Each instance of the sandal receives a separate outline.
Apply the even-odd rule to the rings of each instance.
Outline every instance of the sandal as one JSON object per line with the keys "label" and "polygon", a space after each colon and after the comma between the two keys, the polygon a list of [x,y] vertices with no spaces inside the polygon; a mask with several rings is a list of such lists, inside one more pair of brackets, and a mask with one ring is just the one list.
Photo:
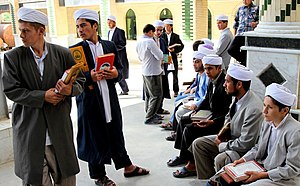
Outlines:
{"label": "sandal", "polygon": [[167,164],[168,166],[172,167],[184,164],[187,162],[183,160],[178,156],[177,156],[173,158],[168,161]]}
{"label": "sandal", "polygon": [[176,139],[176,132],[172,132],[171,135],[166,137],[166,140],[169,141],[175,141]]}
{"label": "sandal", "polygon": [[160,125],[160,127],[166,130],[173,130],[173,124],[170,122]]}
{"label": "sandal", "polygon": [[116,186],[115,182],[110,179],[106,176],[103,177],[98,179],[96,181],[95,179],[95,184],[99,186]]}
{"label": "sandal", "polygon": [[174,172],[173,171],[173,176],[177,178],[181,178],[193,176],[196,176],[197,174],[195,170],[193,171],[188,170],[186,167],[182,167],[182,168]]}
{"label": "sandal", "polygon": [[124,177],[128,177],[127,178],[129,177],[140,176],[149,174],[150,171],[140,167],[136,166],[134,170],[133,171],[128,173],[124,173]]}
{"label": "sandal", "polygon": [[156,113],[159,114],[169,114],[171,113],[167,110],[163,109],[161,110],[160,110]]}

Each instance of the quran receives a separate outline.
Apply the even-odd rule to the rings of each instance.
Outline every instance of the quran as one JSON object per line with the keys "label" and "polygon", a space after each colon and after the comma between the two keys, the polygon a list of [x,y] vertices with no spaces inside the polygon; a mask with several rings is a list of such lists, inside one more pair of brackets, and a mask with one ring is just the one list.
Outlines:
{"label": "quran", "polygon": [[230,122],[226,122],[228,123],[224,124],[223,128],[221,129],[217,135],[219,140],[222,142],[225,142],[230,140],[231,138]]}
{"label": "quran", "polygon": [[70,48],[71,53],[76,63],[82,63],[82,65],[81,69],[84,73],[85,72],[89,71],[89,69],[86,58],[84,53],[83,48],[82,46],[76,46],[78,47],[74,47]]}
{"label": "quran", "polygon": [[181,46],[181,44],[176,43],[174,44],[169,46],[168,48],[173,48],[177,46]]}
{"label": "quran", "polygon": [[115,55],[112,53],[108,53],[110,54],[106,54],[99,56],[97,56],[96,65],[96,69],[95,69],[96,71],[103,70],[108,70],[110,69],[111,71],[114,61]]}
{"label": "quran", "polygon": [[243,163],[237,164],[236,166],[232,166],[232,164],[229,164],[224,167],[225,172],[227,173],[229,177],[230,177],[236,182],[242,181],[247,179],[249,176],[245,174],[244,173],[244,172],[249,171],[253,171],[262,172],[266,171],[261,165],[256,162],[257,161],[251,160],[253,161],[247,161]]}
{"label": "quran", "polygon": [[69,84],[71,80],[76,78],[80,71],[82,67],[82,63],[78,63],[74,65],[69,69],[65,71],[61,79],[65,84]]}
{"label": "quran", "polygon": [[207,120],[211,118],[212,114],[213,113],[209,110],[201,110],[196,113],[197,114],[191,115],[191,119],[192,121],[195,120]]}

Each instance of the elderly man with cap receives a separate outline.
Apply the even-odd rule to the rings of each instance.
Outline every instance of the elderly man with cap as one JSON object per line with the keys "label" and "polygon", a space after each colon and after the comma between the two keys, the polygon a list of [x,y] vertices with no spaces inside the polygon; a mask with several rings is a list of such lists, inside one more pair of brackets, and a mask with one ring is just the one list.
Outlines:
{"label": "elderly man with cap", "polygon": [[[207,87],[209,82],[209,79],[204,71],[204,69],[202,61],[203,57],[210,54],[214,54],[214,51],[212,46],[207,44],[202,44],[198,46],[199,51],[194,51],[193,56],[193,66],[196,73],[195,81],[193,83],[185,92],[178,94],[180,95],[176,98],[177,102],[175,104],[174,114],[171,117],[169,122],[165,124],[161,125],[161,127],[167,129],[171,127],[174,131],[175,132],[172,132],[170,136],[166,137],[166,140],[171,141],[175,141],[176,135],[177,124],[178,124],[182,116],[187,113],[196,109],[201,103],[205,97],[207,91]],[[178,100],[181,96],[182,100]]]}
{"label": "elderly man with cap", "polygon": [[229,66],[225,80],[224,86],[227,94],[231,95],[235,98],[225,119],[224,125],[230,123],[230,130],[226,140],[223,138],[216,135],[206,136],[196,139],[193,143],[191,147],[196,164],[197,175],[199,179],[207,179],[214,175],[216,171],[220,170],[225,165],[232,162],[237,159],[238,159],[254,146],[257,141],[259,134],[259,132],[263,118],[261,111],[262,107],[262,102],[250,89],[253,72],[247,68],[239,64],[232,63]]}
{"label": "elderly man with cap", "polygon": [[116,24],[116,17],[112,15],[111,15],[107,17],[107,22],[109,29],[108,36],[108,40],[114,42],[116,46],[118,53],[119,60],[123,67],[122,75],[122,79],[118,82],[122,90],[120,94],[121,95],[128,95],[129,89],[125,79],[128,79],[129,75],[129,64],[127,56],[126,47],[126,41],[125,32],[124,30],[117,27]]}
{"label": "elderly man with cap", "polygon": [[163,109],[163,104],[164,98],[170,99],[171,98],[170,93],[168,79],[167,75],[168,61],[168,55],[167,42],[161,37],[163,32],[164,26],[164,25],[163,21],[159,20],[155,20],[157,21],[154,21],[153,25],[155,28],[154,36],[153,38],[157,45],[161,50],[163,53],[164,59],[162,62],[161,66],[163,70],[162,77],[162,82],[163,98],[162,98],[160,106],[157,112],[157,113],[164,114],[169,114],[171,113],[167,110]]}
{"label": "elderly man with cap", "polygon": [[222,127],[224,122],[225,116],[229,110],[229,106],[232,100],[231,95],[227,95],[223,86],[225,79],[225,75],[221,68],[222,62],[222,58],[215,55],[208,55],[203,57],[202,63],[203,62],[206,75],[210,78],[210,82],[208,86],[207,91],[205,98],[199,106],[193,111],[192,115],[202,110],[209,110],[212,114],[210,118],[206,120],[195,120],[191,121],[190,116],[182,117],[178,125],[176,138],[174,147],[177,149],[180,149],[180,156],[178,156],[173,159],[169,160],[167,164],[170,166],[175,166],[184,163],[188,161],[187,165],[173,173],[174,177],[182,178],[183,177],[192,176],[196,174],[195,167],[193,160],[193,155],[188,149],[194,140],[199,137],[207,135],[217,134]]}
{"label": "elderly man with cap", "polygon": [[[106,176],[105,164],[111,164],[111,158],[114,162],[116,169],[124,168],[124,176],[128,177],[148,174],[149,171],[132,164],[126,150],[122,128],[122,116],[115,85],[116,82],[122,78],[122,66],[119,61],[116,47],[112,42],[101,39],[97,33],[99,21],[98,12],[86,9],[80,9],[74,13],[74,17],[78,34],[83,40],[74,46],[82,46],[88,63],[89,71],[84,73],[87,80],[85,84],[85,88],[83,93],[76,97],[78,112],[78,133],[77,137],[78,151],[78,155],[79,159],[88,162],[89,172],[91,178],[95,180],[95,185],[115,185],[115,183]],[[115,56],[114,64],[112,69],[106,70],[94,71],[97,56],[114,52]]]}
{"label": "elderly man with cap", "polygon": [[169,19],[167,19],[163,21],[165,25],[165,32],[162,36],[165,40],[166,42],[167,40],[169,55],[171,56],[172,60],[171,64],[168,65],[170,66],[174,65],[174,68],[169,68],[168,73],[171,72],[173,73],[173,85],[174,97],[177,97],[179,91],[178,76],[178,63],[177,54],[183,50],[184,46],[178,34],[174,33],[173,30],[173,20]]}
{"label": "elderly man with cap", "polygon": [[24,45],[7,52],[4,56],[3,85],[6,96],[14,102],[12,113],[12,118],[14,149],[15,171],[16,175],[22,179],[24,186],[35,185],[48,185],[75,186],[76,182],[75,176],[79,171],[78,163],[73,142],[73,135],[72,124],[70,116],[71,108],[71,97],[80,94],[83,89],[84,78],[81,73],[67,85],[60,79],[66,70],[72,67],[75,63],[70,51],[66,48],[46,42],[44,38],[46,32],[45,27],[48,23],[47,16],[43,13],[34,9],[24,8],[20,8],[18,12],[20,36]]}
{"label": "elderly man with cap", "polygon": [[227,27],[228,23],[228,16],[224,15],[221,15],[217,16],[217,26],[220,31],[221,31],[220,36],[217,47],[216,48],[216,54],[222,57],[223,63],[223,68],[227,70],[228,66],[230,62],[231,57],[228,53],[228,51],[227,51],[229,47],[231,42],[232,42],[233,36],[229,28]]}
{"label": "elderly man with cap", "polygon": [[[266,89],[264,101],[263,113],[265,120],[262,124],[262,126],[258,143],[241,158],[233,162],[236,165],[248,161],[255,160],[267,170],[264,172],[257,172],[245,170],[245,174],[250,177],[242,183],[236,183],[235,185],[247,184],[249,186],[299,186],[300,180],[300,143],[299,145],[300,137],[300,123],[291,116],[290,111],[291,107],[294,106],[297,100],[295,95],[290,92],[286,87],[272,82]],[[221,185],[227,185],[225,182]]]}

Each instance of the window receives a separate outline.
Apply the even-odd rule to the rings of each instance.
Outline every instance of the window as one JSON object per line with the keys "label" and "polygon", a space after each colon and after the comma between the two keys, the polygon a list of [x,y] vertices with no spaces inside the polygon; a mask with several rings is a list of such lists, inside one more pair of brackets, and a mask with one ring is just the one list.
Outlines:
{"label": "window", "polygon": [[131,9],[129,9],[126,14],[126,27],[127,39],[130,40],[136,40],[136,17],[134,11]]}
{"label": "window", "polygon": [[211,16],[212,18],[210,10],[208,8],[208,38],[211,39],[212,37],[212,30],[211,32],[212,27],[212,23],[211,18],[212,20]]}
{"label": "window", "polygon": [[163,20],[168,19],[173,19],[172,14],[170,10],[166,8],[165,8],[161,11],[160,16],[160,18],[159,19],[163,21]]}

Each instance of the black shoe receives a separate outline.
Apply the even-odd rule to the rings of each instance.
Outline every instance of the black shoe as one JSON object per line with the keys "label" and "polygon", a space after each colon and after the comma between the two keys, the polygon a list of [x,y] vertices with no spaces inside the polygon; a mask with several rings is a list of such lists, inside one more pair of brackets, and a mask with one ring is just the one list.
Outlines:
{"label": "black shoe", "polygon": [[123,91],[118,95],[128,95],[128,92],[123,92]]}
{"label": "black shoe", "polygon": [[188,162],[184,160],[183,160],[178,156],[177,156],[173,158],[168,161],[167,164],[168,166],[172,167],[180,165],[185,164]]}

